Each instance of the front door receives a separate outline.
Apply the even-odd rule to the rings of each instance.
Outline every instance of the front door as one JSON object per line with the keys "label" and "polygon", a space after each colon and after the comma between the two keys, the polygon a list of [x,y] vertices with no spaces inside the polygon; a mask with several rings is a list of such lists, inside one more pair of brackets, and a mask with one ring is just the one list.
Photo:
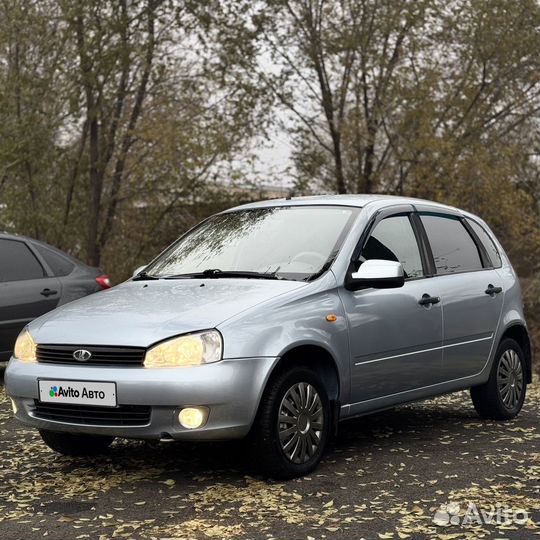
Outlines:
{"label": "front door", "polygon": [[382,259],[402,262],[407,279],[403,287],[391,289],[376,289],[370,288],[356,291],[342,290],[341,294],[349,324],[351,359],[351,403],[355,404],[424,387],[441,381],[442,346],[442,313],[437,278],[427,276],[427,262],[419,247],[419,235],[415,232],[413,219],[410,211],[392,215],[382,216],[376,224],[362,249],[358,265],[368,259]]}

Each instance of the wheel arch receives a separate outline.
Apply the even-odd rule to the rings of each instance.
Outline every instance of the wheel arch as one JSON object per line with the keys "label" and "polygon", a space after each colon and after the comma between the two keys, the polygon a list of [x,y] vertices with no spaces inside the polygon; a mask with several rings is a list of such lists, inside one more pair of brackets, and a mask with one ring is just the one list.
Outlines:
{"label": "wheel arch", "polygon": [[293,346],[282,353],[279,360],[273,369],[268,380],[290,367],[295,366],[304,366],[314,370],[320,377],[325,384],[328,394],[329,399],[335,401],[339,400],[341,385],[340,374],[337,363],[333,355],[324,347],[319,344],[298,344]]}
{"label": "wheel arch", "polygon": [[529,385],[532,381],[532,350],[530,338],[527,330],[524,324],[517,322],[508,326],[501,335],[500,342],[506,338],[514,339],[520,346],[523,351],[525,357],[526,371],[526,380]]}
{"label": "wheel arch", "polygon": [[318,344],[308,343],[294,345],[284,351],[279,357],[279,359],[273,367],[266,380],[260,396],[257,408],[252,425],[252,429],[258,417],[262,402],[271,381],[287,369],[296,366],[304,366],[314,370],[325,384],[330,402],[332,419],[332,429],[335,434],[340,416],[340,405],[341,379],[338,365],[333,355],[325,347]]}

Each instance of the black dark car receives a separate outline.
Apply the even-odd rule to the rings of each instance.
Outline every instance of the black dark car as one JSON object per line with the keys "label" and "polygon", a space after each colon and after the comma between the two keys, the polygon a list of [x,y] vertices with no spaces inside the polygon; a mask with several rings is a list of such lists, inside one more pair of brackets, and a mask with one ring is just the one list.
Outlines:
{"label": "black dark car", "polygon": [[17,336],[27,323],[33,319],[63,304],[110,287],[109,277],[100,270],[89,266],[46,243],[22,236],[0,233],[0,362],[7,361],[10,356]]}

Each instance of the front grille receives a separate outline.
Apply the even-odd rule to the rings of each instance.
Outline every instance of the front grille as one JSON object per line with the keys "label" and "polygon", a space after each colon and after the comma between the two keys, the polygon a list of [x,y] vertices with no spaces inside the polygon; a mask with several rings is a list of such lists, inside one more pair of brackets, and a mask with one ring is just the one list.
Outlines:
{"label": "front grille", "polygon": [[[38,362],[59,364],[94,365],[142,365],[146,349],[141,347],[100,346],[88,345],[90,346],[60,345],[37,345],[36,355]],[[76,360],[73,356],[74,352],[81,349],[91,352],[91,356],[89,360],[81,361]]]}
{"label": "front grille", "polygon": [[35,405],[33,409],[32,414],[35,418],[73,424],[79,424],[97,426],[144,426],[150,424],[151,407],[147,406],[129,405],[125,405],[108,408],[82,405],[45,403],[35,400]]}

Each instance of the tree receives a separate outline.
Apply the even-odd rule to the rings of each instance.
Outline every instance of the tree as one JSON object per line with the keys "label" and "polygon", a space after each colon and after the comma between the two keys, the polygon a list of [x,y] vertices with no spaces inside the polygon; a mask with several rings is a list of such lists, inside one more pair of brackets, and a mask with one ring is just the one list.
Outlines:
{"label": "tree", "polygon": [[[81,0],[75,3],[67,2],[62,4],[62,11],[71,31],[78,57],[79,80],[74,81],[84,96],[84,104],[81,111],[83,118],[81,140],[88,145],[89,188],[88,231],[86,249],[87,260],[94,265],[100,265],[101,252],[108,239],[117,208],[119,193],[124,180],[127,156],[134,142],[134,132],[137,127],[149,89],[150,79],[155,58],[157,35],[161,29],[157,27],[160,1],[150,0],[129,3],[125,0],[113,4],[102,2],[85,2]],[[105,176],[110,168],[111,183],[105,200]],[[69,185],[66,215],[68,219],[73,188]],[[101,224],[102,213],[105,217]]]}
{"label": "tree", "polygon": [[[294,153],[299,191],[320,189],[339,192],[379,192],[419,196],[455,204],[484,215],[499,233],[509,250],[537,254],[538,240],[536,213],[538,161],[530,155],[538,134],[538,113],[540,109],[540,82],[537,59],[540,42],[538,27],[539,6],[532,0],[459,0],[449,3],[440,0],[410,1],[342,0],[268,0],[263,11],[249,15],[260,21],[259,50],[272,58],[272,69],[258,59],[251,67],[260,71],[260,79],[290,113],[287,126],[296,144]],[[518,246],[516,239],[528,238],[528,250]],[[529,208],[526,216],[516,216],[516,208]]]}
{"label": "tree", "polygon": [[521,274],[538,271],[540,244],[538,227],[539,161],[534,152],[539,137],[540,83],[538,64],[540,9],[535,0],[357,0],[266,0],[227,10],[208,0],[198,4],[216,28],[217,39],[224,43],[241,40],[249,44],[244,61],[244,78],[258,80],[286,114],[282,127],[292,138],[297,192],[374,192],[418,196],[452,204],[480,214],[492,225]]}
{"label": "tree", "polygon": [[[253,135],[258,96],[249,85],[235,83],[232,58],[209,54],[201,27],[203,23],[182,4],[166,0],[75,1],[59,0],[4,0],[0,6],[0,106],[0,195],[3,206],[0,221],[5,227],[52,242],[92,264],[120,268],[119,275],[126,273],[123,265],[145,252],[153,233],[153,250],[171,240],[169,233],[162,236],[159,229],[180,208],[214,196],[226,183],[219,187],[213,179],[219,171],[227,172],[233,182],[241,161],[249,155],[249,138]],[[178,235],[193,219],[186,216],[174,234]],[[127,245],[123,241],[126,235],[134,237]],[[120,250],[124,256],[118,263]]]}
{"label": "tree", "polygon": [[[48,2],[5,0],[0,5],[0,201],[5,206],[6,222],[17,220],[21,229],[38,238],[42,238],[53,216],[48,203],[49,217],[40,211],[40,203],[44,195],[56,195],[56,185],[52,184],[45,188],[48,178],[54,178],[63,165],[63,148],[55,143],[61,129],[63,120],[64,74],[62,68],[69,56],[58,20],[58,11]],[[15,210],[16,203],[20,207]]]}

